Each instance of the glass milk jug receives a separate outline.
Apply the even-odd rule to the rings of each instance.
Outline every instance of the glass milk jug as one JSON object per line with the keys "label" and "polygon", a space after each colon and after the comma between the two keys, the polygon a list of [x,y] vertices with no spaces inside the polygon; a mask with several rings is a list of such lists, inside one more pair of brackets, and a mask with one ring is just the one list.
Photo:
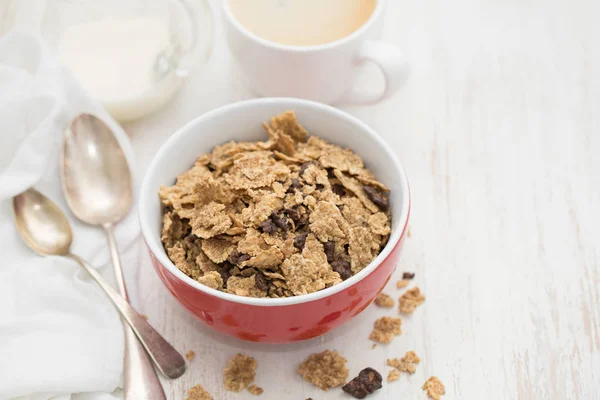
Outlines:
{"label": "glass milk jug", "polygon": [[115,119],[123,122],[140,118],[157,110],[166,104],[178,90],[193,63],[200,60],[205,61],[209,52],[212,39],[212,20],[209,0],[196,0],[193,5],[184,0],[49,0],[43,21],[42,32],[60,59],[85,89],[101,103]]}

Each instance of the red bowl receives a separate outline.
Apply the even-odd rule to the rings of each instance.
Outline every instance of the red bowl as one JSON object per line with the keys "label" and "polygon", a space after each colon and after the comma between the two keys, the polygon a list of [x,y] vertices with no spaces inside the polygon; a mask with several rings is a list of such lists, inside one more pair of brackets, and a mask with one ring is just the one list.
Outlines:
{"label": "red bowl", "polygon": [[[335,108],[318,103],[297,99],[276,98],[272,99],[255,99],[229,105],[205,114],[189,123],[171,137],[161,148],[150,165],[142,185],[139,203],[139,214],[142,233],[148,248],[154,268],[165,285],[184,307],[215,330],[244,340],[258,342],[286,343],[313,338],[324,334],[350,320],[368,306],[385,285],[394,271],[398,262],[406,232],[410,209],[410,196],[408,182],[403,169],[389,147],[374,131],[357,119]],[[175,177],[190,167],[199,155],[210,152],[214,146],[230,140],[265,140],[262,122],[286,110],[295,110],[299,120],[309,132],[336,144],[351,148],[362,157],[367,167],[390,188],[390,204],[392,216],[392,231],[388,243],[376,259],[356,275],[335,286],[310,294],[280,299],[243,297],[218,291],[203,285],[185,275],[168,259],[160,240],[162,217],[161,205],[157,194],[160,186],[173,184]]]}

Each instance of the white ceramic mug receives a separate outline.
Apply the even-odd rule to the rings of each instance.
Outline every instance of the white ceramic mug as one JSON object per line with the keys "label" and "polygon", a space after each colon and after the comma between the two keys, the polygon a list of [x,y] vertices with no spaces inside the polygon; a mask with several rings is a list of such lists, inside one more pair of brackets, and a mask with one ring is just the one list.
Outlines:
{"label": "white ceramic mug", "polygon": [[[250,88],[258,94],[264,96],[297,97],[328,103],[350,103],[371,104],[385,99],[400,89],[409,76],[409,66],[401,51],[395,46],[378,40],[381,34],[386,0],[379,0],[373,14],[360,28],[342,39],[320,45],[310,46],[296,46],[284,45],[266,40],[250,32],[235,19],[229,7],[229,0],[222,0],[226,37],[232,54],[245,77]],[[371,62],[378,66],[385,79],[384,89],[379,93],[366,92],[355,86],[357,67],[366,62]]]}

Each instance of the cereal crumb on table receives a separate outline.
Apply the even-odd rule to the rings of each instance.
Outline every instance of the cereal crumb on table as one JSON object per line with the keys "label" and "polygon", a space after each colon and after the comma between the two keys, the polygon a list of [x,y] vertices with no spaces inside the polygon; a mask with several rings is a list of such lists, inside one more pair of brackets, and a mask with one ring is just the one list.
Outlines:
{"label": "cereal crumb on table", "polygon": [[437,377],[433,376],[426,381],[422,387],[423,390],[427,392],[427,394],[431,399],[436,400],[440,400],[441,396],[445,394],[445,388],[441,381]]}
{"label": "cereal crumb on table", "polygon": [[401,327],[402,322],[400,318],[386,317],[381,317],[375,321],[373,330],[368,339],[382,343],[389,343],[393,340],[395,336],[402,334]]}
{"label": "cereal crumb on table", "polygon": [[396,359],[387,359],[386,364],[395,368],[400,371],[407,372],[413,374],[416,370],[416,365],[420,363],[420,359],[419,358],[414,351],[407,351],[405,356],[400,359],[394,358]]}
{"label": "cereal crumb on table", "polygon": [[403,279],[398,281],[397,282],[396,287],[399,289],[405,288],[410,283],[409,280]]}
{"label": "cereal crumb on table", "polygon": [[376,297],[374,301],[375,304],[380,307],[389,308],[393,307],[395,303],[393,299],[388,295],[384,293],[379,293]]}
{"label": "cereal crumb on table", "polygon": [[299,365],[297,371],[305,380],[310,382],[319,388],[326,391],[330,388],[340,386],[344,384],[349,374],[349,372],[345,365],[347,360],[336,351],[326,350],[320,353],[316,353],[311,355]]}
{"label": "cereal crumb on table", "polygon": [[159,196],[164,209],[161,240],[169,258],[187,276],[213,289],[241,296],[264,298],[283,298],[316,292],[340,283],[365,268],[386,245],[391,231],[391,214],[389,210],[389,188],[377,181],[373,173],[366,169],[362,159],[350,149],[340,147],[308,133],[297,120],[292,110],[272,118],[265,126],[267,141],[245,142],[231,141],[214,147],[210,153],[200,156],[191,168],[178,176],[173,186],[159,188]]}
{"label": "cereal crumb on table", "polygon": [[419,287],[415,287],[408,290],[400,297],[399,302],[399,311],[402,313],[413,313],[416,307],[423,303],[425,301],[425,297],[420,291]]}
{"label": "cereal crumb on table", "polygon": [[188,361],[192,361],[195,357],[195,352],[193,350],[189,350],[186,354],[185,356]]}
{"label": "cereal crumb on table", "polygon": [[374,342],[371,347],[371,349],[375,349],[377,346],[376,342],[375,344]]}
{"label": "cereal crumb on table", "polygon": [[239,352],[235,357],[230,360],[224,371],[224,385],[227,390],[235,392],[239,392],[245,388],[254,380],[257,363],[255,359]]}
{"label": "cereal crumb on table", "polygon": [[145,318],[143,319],[148,320],[148,316],[145,314],[141,314],[142,318]]}
{"label": "cereal crumb on table", "polygon": [[257,396],[261,395],[264,391],[262,388],[257,386],[258,385],[252,384],[254,385],[251,385],[247,388],[248,392],[249,392],[254,395]]}
{"label": "cereal crumb on table", "polygon": [[361,370],[358,376],[353,379],[342,387],[343,391],[358,399],[362,399],[374,392],[382,387],[382,376],[377,371],[372,368],[366,368]]}
{"label": "cereal crumb on table", "polygon": [[187,395],[186,400],[214,400],[212,396],[207,392],[205,390],[202,385],[196,385],[189,390]]}
{"label": "cereal crumb on table", "polygon": [[389,372],[387,378],[387,382],[392,382],[397,380],[401,377],[400,372],[394,369]]}

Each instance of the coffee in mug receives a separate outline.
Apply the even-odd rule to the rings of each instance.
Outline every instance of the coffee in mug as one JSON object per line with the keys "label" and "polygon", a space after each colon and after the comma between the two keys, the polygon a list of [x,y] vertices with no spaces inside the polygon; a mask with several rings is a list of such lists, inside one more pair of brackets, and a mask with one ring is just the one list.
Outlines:
{"label": "coffee in mug", "polygon": [[312,46],[328,43],[344,38],[360,28],[371,16],[377,5],[377,0],[229,0],[229,6],[232,14],[244,28],[263,39],[281,44],[295,46]]}

